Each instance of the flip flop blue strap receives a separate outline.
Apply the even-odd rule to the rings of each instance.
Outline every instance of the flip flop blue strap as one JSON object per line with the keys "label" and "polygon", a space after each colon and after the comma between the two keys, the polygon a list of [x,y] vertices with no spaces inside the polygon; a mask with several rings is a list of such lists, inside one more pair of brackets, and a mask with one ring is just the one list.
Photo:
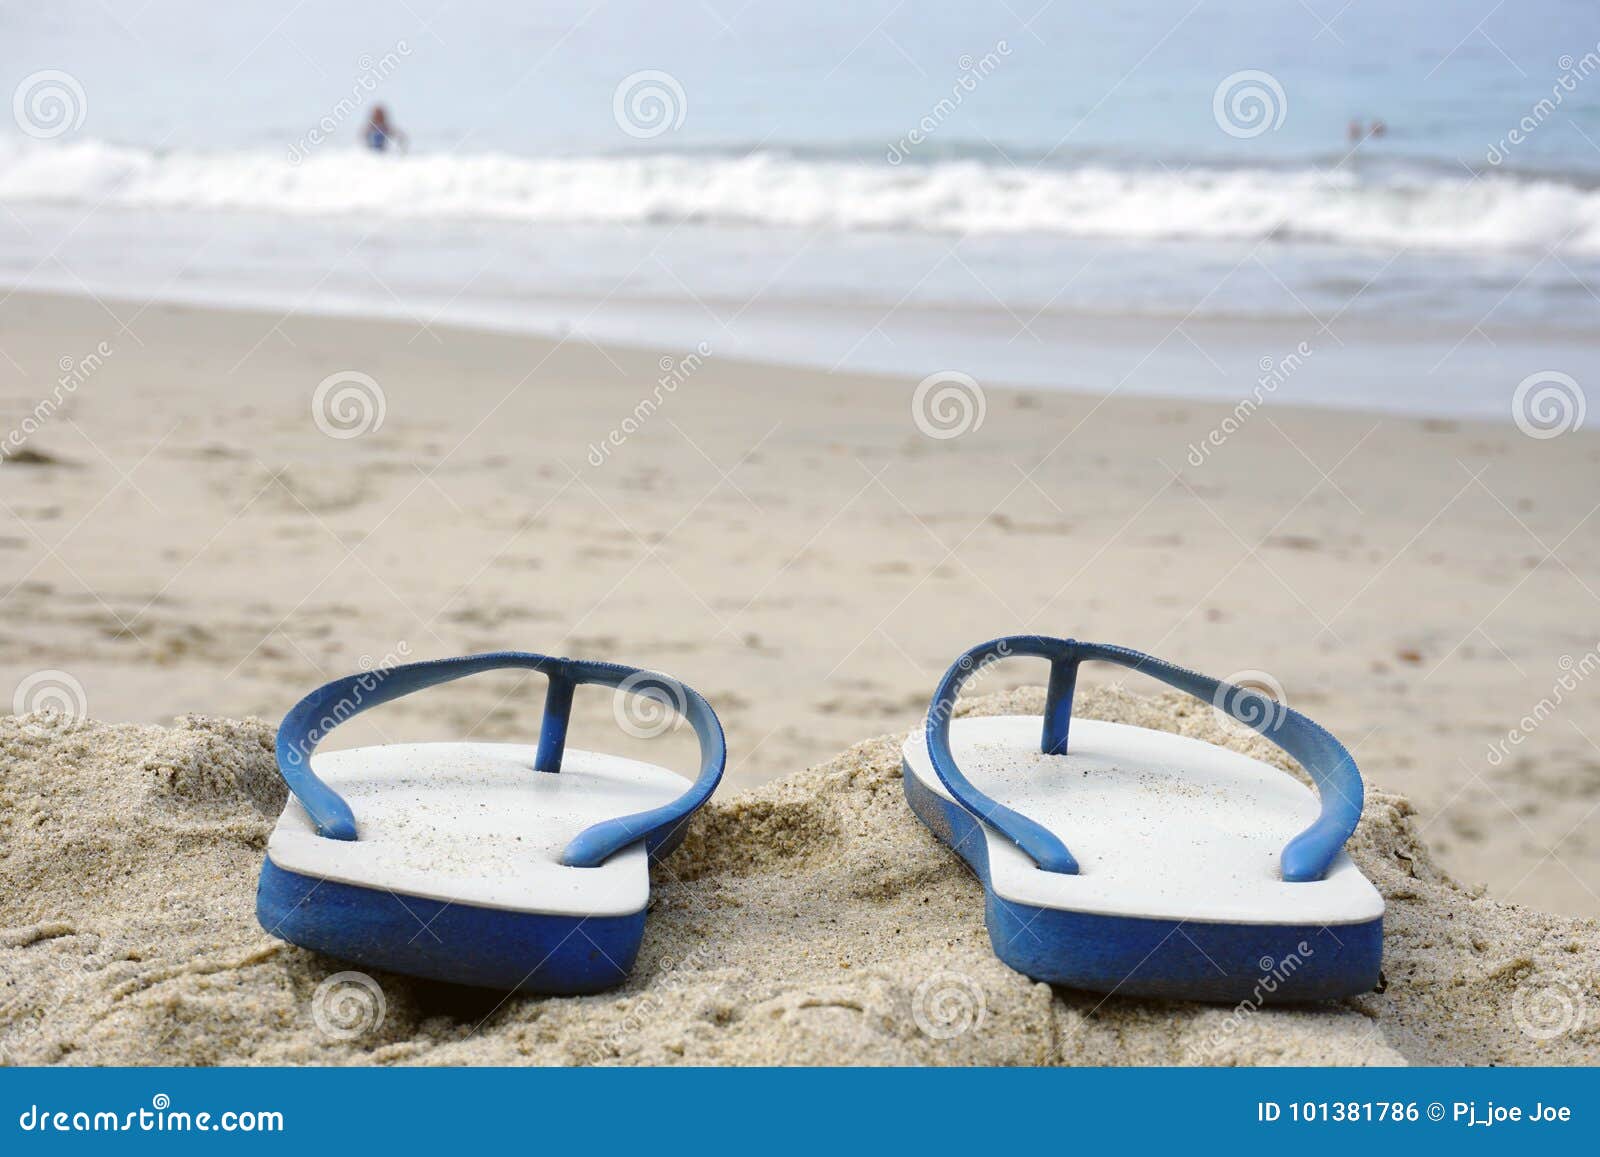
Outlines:
{"label": "flip flop blue strap", "polygon": [[981,793],[956,766],[949,743],[949,724],[961,687],[982,667],[999,659],[1017,656],[1046,658],[1051,664],[1041,739],[1042,754],[1066,754],[1077,668],[1084,661],[1105,661],[1145,674],[1209,703],[1259,733],[1297,760],[1317,785],[1321,806],[1319,817],[1285,846],[1279,862],[1284,881],[1304,882],[1322,879],[1359,822],[1365,790],[1357,767],[1349,752],[1328,732],[1301,713],[1251,691],[1126,648],[1032,635],[999,638],[968,650],[947,670],[931,702],[925,734],[933,767],[944,786],[960,804],[1009,839],[1046,871],[1076,875],[1079,865],[1060,838],[1041,825]]}
{"label": "flip flop blue strap", "polygon": [[651,852],[672,836],[680,823],[708,800],[720,780],[726,763],[726,746],[720,722],[707,701],[690,687],[665,675],[616,664],[508,651],[380,668],[332,681],[308,694],[287,713],[277,733],[276,752],[280,774],[312,818],[319,836],[343,840],[358,839],[356,820],[347,802],[311,770],[311,755],[328,732],[356,714],[411,693],[463,677],[498,669],[526,669],[546,674],[548,681],[545,711],[535,758],[536,771],[559,774],[575,686],[595,683],[675,709],[692,726],[700,742],[701,764],[698,776],[681,796],[658,808],[600,822],[579,833],[563,851],[562,864],[575,867],[596,867],[620,850],[644,839]]}

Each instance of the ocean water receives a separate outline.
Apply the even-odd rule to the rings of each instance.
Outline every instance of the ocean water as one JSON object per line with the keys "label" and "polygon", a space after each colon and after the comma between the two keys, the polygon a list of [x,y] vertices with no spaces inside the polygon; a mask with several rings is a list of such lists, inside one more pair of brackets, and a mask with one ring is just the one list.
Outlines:
{"label": "ocean water", "polygon": [[[1568,0],[1483,3],[1186,2],[1105,6],[887,3],[550,3],[344,3],[333,8],[59,0],[49,5],[0,4],[0,82],[13,116],[0,121],[0,284],[443,320],[856,369],[922,374],[955,369],[989,381],[1228,398],[1249,390],[1264,363],[1304,342],[1314,352],[1278,396],[1290,401],[1505,418],[1515,385],[1536,372],[1595,378],[1594,324],[1600,314],[1600,7]],[[381,100],[410,139],[406,155],[375,155],[358,145],[367,106]]]}

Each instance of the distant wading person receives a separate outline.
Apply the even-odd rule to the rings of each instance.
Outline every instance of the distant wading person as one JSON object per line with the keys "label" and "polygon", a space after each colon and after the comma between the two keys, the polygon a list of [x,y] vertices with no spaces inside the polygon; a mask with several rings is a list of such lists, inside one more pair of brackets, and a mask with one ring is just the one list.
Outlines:
{"label": "distant wading person", "polygon": [[365,134],[365,141],[368,147],[377,152],[384,152],[392,141],[404,152],[408,147],[408,139],[404,133],[390,123],[386,109],[382,104],[372,106]]}
{"label": "distant wading person", "polygon": [[1387,132],[1387,125],[1383,120],[1379,119],[1372,120],[1364,129],[1360,119],[1352,119],[1347,128],[1347,141],[1353,147],[1359,146],[1369,140],[1383,138]]}

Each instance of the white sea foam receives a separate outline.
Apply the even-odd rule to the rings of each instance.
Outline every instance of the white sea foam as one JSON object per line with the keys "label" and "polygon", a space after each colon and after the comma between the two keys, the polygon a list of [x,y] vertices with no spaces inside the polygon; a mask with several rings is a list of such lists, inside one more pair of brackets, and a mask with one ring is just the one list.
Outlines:
{"label": "white sea foam", "polygon": [[480,220],[554,224],[641,224],[666,222],[945,233],[1040,233],[1077,237],[1229,240],[1300,239],[1347,245],[1471,251],[1556,247],[1579,253],[1600,253],[1600,191],[1553,178],[1454,175],[1438,171],[1390,171],[1380,176],[1342,170],[1193,167],[1182,171],[1093,165],[1065,168],[1013,168],[969,159],[896,167],[861,160],[674,154],[529,159],[507,154],[382,156],[332,148],[296,163],[274,151],[156,153],[91,141],[0,144],[0,201],[98,204],[125,208],[231,210],[314,216],[352,214],[413,219]]}

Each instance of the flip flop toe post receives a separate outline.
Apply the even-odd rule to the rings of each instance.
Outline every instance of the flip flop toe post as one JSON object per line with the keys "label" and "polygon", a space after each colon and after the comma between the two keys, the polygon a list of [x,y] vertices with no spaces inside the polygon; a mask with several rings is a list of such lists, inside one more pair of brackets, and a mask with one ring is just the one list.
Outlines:
{"label": "flip flop toe post", "polygon": [[[1259,1004],[1337,999],[1372,990],[1379,978],[1384,901],[1343,850],[1360,817],[1364,788],[1354,760],[1335,738],[1301,713],[1233,686],[1125,648],[1022,635],[974,647],[949,668],[933,699],[925,729],[912,734],[904,748],[904,790],[915,814],[966,861],[983,883],[990,943],[1003,962],[1035,979],[1099,992]],[[1281,770],[1234,751],[1166,732],[1070,717],[1077,668],[1084,661],[1108,662],[1151,676],[1219,708],[1292,755],[1316,783],[1316,794]],[[1016,655],[1042,657],[1051,663],[1044,719],[1010,716],[951,719],[956,699],[967,678],[992,660]]]}
{"label": "flip flop toe post", "polygon": [[[623,666],[515,651],[393,667],[336,680],[308,695],[287,714],[277,736],[277,765],[292,794],[269,842],[258,888],[257,917],[269,933],[298,945],[369,967],[450,982],[508,990],[568,994],[601,991],[625,980],[640,949],[649,895],[649,864],[678,846],[690,815],[710,798],[724,770],[725,748],[720,722],[704,698],[670,677]],[[360,711],[450,680],[504,667],[536,671],[548,676],[544,721],[537,746],[469,742],[384,745],[311,755],[330,729]],[[693,782],[653,764],[565,747],[573,691],[579,684],[597,684],[676,708],[700,738],[701,766]]]}

